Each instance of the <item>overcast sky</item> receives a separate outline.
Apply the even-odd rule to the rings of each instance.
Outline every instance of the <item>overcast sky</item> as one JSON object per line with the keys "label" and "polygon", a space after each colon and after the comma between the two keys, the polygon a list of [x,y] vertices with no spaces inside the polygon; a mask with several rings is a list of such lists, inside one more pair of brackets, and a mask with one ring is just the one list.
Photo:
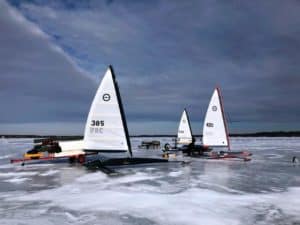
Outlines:
{"label": "overcast sky", "polygon": [[269,130],[291,130],[300,129],[299,117],[300,113],[300,2],[296,0],[215,1],[211,0],[169,1],[158,0],[146,1],[131,0],[79,1],[38,0],[32,1],[0,0],[0,133],[21,133],[82,134],[85,121],[95,91],[109,63],[114,66],[131,134],[176,133],[179,120],[184,106],[188,109],[194,133],[200,134],[202,123],[209,99],[216,85],[220,86],[223,94],[225,109],[231,132],[243,132]]}

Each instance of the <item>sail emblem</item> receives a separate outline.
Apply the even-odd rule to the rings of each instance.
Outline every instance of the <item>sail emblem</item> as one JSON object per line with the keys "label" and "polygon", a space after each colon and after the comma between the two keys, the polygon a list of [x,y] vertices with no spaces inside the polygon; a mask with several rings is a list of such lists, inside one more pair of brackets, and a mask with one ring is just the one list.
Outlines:
{"label": "sail emblem", "polygon": [[217,106],[213,105],[215,106],[212,106],[212,110],[215,111],[217,111]]}
{"label": "sail emblem", "polygon": [[183,119],[182,122],[185,123],[186,123],[186,120]]}
{"label": "sail emblem", "polygon": [[105,93],[102,97],[104,101],[109,101],[111,97],[110,96],[110,95],[106,93],[106,95]]}
{"label": "sail emblem", "polygon": [[214,127],[214,124],[213,123],[209,123],[209,122],[205,125],[208,127]]}

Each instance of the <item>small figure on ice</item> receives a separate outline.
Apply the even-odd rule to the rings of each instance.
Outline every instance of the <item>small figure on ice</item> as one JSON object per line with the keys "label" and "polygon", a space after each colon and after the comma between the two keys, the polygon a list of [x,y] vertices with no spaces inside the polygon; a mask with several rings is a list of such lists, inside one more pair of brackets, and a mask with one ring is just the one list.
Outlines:
{"label": "small figure on ice", "polygon": [[292,163],[297,164],[299,164],[299,159],[295,156],[293,156],[292,161]]}

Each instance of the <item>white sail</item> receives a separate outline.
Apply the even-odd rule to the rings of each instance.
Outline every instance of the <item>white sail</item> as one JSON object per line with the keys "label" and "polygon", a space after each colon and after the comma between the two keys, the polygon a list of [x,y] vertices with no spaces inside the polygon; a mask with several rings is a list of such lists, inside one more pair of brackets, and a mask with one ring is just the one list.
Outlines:
{"label": "white sail", "polygon": [[182,114],[178,130],[177,137],[177,143],[180,144],[190,144],[192,141],[192,134],[189,119],[186,110],[184,110]]}
{"label": "white sail", "polygon": [[223,113],[223,111],[219,90],[216,88],[211,98],[206,114],[203,126],[203,137],[202,139],[203,145],[212,146],[229,146],[229,144],[225,122],[226,122]]}
{"label": "white sail", "polygon": [[91,106],[88,116],[85,128],[84,139],[84,150],[89,151],[116,152],[130,151],[130,144],[128,138],[126,123],[124,116],[122,106],[121,100],[119,96],[118,88],[115,80],[112,68],[113,67],[109,67],[104,76],[97,91]]}

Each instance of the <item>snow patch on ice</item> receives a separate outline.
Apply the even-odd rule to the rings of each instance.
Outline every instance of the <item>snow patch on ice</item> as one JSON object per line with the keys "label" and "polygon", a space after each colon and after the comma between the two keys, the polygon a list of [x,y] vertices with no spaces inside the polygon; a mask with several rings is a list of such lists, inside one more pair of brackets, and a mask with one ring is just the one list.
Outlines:
{"label": "snow patch on ice", "polygon": [[56,170],[50,170],[48,171],[47,171],[43,173],[40,174],[40,176],[50,176],[58,173],[60,171]]}
{"label": "snow patch on ice", "polygon": [[7,173],[0,172],[0,177],[18,177],[16,178],[28,176],[33,176],[38,174],[38,172],[5,172]]}
{"label": "snow patch on ice", "polygon": [[18,183],[22,183],[28,180],[32,180],[30,178],[22,177],[24,178],[17,177],[15,178],[4,180],[6,182],[15,183],[20,184]]}
{"label": "snow patch on ice", "polygon": [[6,155],[0,156],[0,159],[5,159],[10,158],[14,155],[13,154],[10,154]]}
{"label": "snow patch on ice", "polygon": [[181,171],[172,171],[174,172],[170,172],[169,175],[171,177],[177,177],[183,174],[183,172]]}
{"label": "snow patch on ice", "polygon": [[77,179],[74,183],[55,189],[42,191],[38,193],[28,195],[16,198],[15,200],[28,201],[36,200],[38,201],[43,200],[52,201],[55,205],[73,210],[86,211],[117,212],[121,215],[129,215],[137,217],[144,217],[160,224],[215,224],[242,224],[243,217],[249,215],[249,208],[254,208],[259,204],[275,205],[279,206],[284,213],[290,215],[298,215],[300,212],[300,199],[295,197],[300,195],[300,188],[291,188],[286,192],[267,194],[234,194],[222,193],[210,190],[193,187],[179,193],[174,194],[170,193],[159,193],[160,186],[156,187],[143,182],[149,180],[160,182],[160,176],[155,176],[140,172],[136,174],[122,177],[111,178],[99,173],[95,173],[89,174]]}

